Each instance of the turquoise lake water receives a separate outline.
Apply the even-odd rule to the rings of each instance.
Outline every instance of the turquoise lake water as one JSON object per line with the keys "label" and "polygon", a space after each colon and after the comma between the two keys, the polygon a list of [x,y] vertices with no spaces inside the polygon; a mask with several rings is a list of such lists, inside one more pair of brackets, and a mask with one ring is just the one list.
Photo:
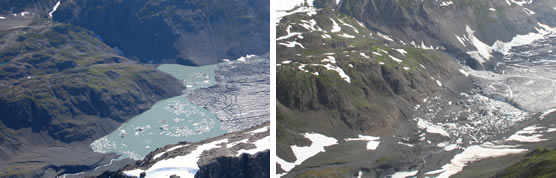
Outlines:
{"label": "turquoise lake water", "polygon": [[[129,158],[137,160],[142,159],[150,152],[157,148],[183,141],[189,141],[194,142],[222,135],[227,132],[221,128],[220,122],[214,114],[205,109],[192,104],[188,100],[183,94],[175,97],[160,101],[154,104],[151,109],[133,118],[108,135],[97,140],[90,145],[94,151],[102,153],[108,153],[112,152],[121,154],[120,159],[125,158]],[[159,65],[158,69],[169,74],[182,81],[187,90],[209,87],[215,84],[214,73],[218,65],[212,65],[199,67],[195,67],[172,64]]]}

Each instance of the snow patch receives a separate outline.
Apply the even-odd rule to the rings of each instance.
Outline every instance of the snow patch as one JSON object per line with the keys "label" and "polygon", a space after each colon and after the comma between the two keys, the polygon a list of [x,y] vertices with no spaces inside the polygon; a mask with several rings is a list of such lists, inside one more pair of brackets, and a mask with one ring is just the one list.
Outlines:
{"label": "snow patch", "polygon": [[446,1],[448,2],[443,2],[439,5],[444,7],[448,6],[453,5],[453,2],[451,1]]}
{"label": "snow patch", "polygon": [[[502,145],[495,145],[490,142],[487,142],[480,145],[475,145],[465,148],[463,152],[454,156],[450,163],[446,164],[447,165],[442,166],[441,170],[434,171],[434,173],[440,173],[437,178],[447,178],[463,170],[464,167],[469,163],[480,160],[485,158],[489,158],[498,157],[511,154],[516,154],[520,153],[527,152],[527,149],[518,149],[514,146]],[[431,174],[430,172],[426,174]]]}
{"label": "snow patch", "polygon": [[397,172],[391,175],[391,178],[404,178],[409,177],[416,176],[416,175],[418,172],[418,170],[414,171],[404,172]]}
{"label": "snow patch", "polygon": [[474,51],[468,52],[468,54],[482,64],[483,62],[484,64],[485,60],[488,60],[493,56],[491,55],[492,51],[491,47],[481,41],[476,37],[474,36],[474,32],[467,24],[466,26],[466,31],[471,43],[477,50],[478,51]]}
{"label": "snow patch", "polygon": [[380,143],[380,137],[369,136],[359,135],[359,137],[357,138],[346,138],[345,141],[367,141],[367,147],[366,145],[367,150],[376,150]]}
{"label": "snow patch", "polygon": [[298,46],[304,49],[306,48],[300,43],[296,41],[291,41],[293,42],[281,42],[277,44],[291,48],[295,48],[294,47]]}
{"label": "snow patch", "polygon": [[364,53],[360,53],[361,56],[367,59],[371,58]]}
{"label": "snow patch", "polygon": [[339,35],[340,37],[349,38],[355,38],[355,36],[344,33]]}
{"label": "snow patch", "polygon": [[393,49],[395,50],[401,54],[405,56],[407,53],[407,51],[403,49]]}
{"label": "snow patch", "polygon": [[206,144],[200,145],[197,148],[187,155],[174,157],[169,159],[159,161],[146,170],[136,169],[123,172],[128,176],[134,176],[139,177],[140,173],[145,172],[147,173],[147,178],[156,177],[168,177],[171,175],[176,175],[182,177],[194,177],[195,174],[199,169],[197,162],[203,151],[211,149],[221,147],[217,145],[228,142],[228,139],[224,139],[211,142]]}
{"label": "snow patch", "polygon": [[49,12],[49,17],[52,18],[54,17],[52,16],[55,11],[56,11],[60,4],[60,1],[58,1],[53,8],[51,12]]}
{"label": "snow patch", "polygon": [[308,139],[312,142],[310,146],[304,146],[300,147],[295,145],[291,146],[292,151],[296,157],[296,161],[292,163],[284,160],[278,157],[277,158],[277,162],[285,172],[288,172],[296,166],[302,164],[306,160],[316,155],[321,152],[325,152],[325,147],[337,144],[339,142],[335,139],[318,133],[306,133],[302,135]]}
{"label": "snow patch", "polygon": [[341,28],[334,19],[330,18],[331,22],[332,20],[333,25],[331,31],[332,33],[336,33],[341,31]]}
{"label": "snow patch", "polygon": [[468,77],[469,76],[469,72],[468,74],[465,70],[462,69],[459,69],[459,72],[463,74],[464,76]]}
{"label": "snow patch", "polygon": [[390,36],[379,32],[377,32],[377,36],[378,36],[388,41],[394,41]]}
{"label": "snow patch", "polygon": [[390,58],[396,62],[401,63],[404,61],[402,60],[397,58],[391,55],[388,55]]}
{"label": "snow patch", "polygon": [[539,118],[541,119],[539,120],[542,120],[548,115],[553,112],[556,112],[556,108],[552,108],[554,109],[550,109],[544,112],[543,113]]}

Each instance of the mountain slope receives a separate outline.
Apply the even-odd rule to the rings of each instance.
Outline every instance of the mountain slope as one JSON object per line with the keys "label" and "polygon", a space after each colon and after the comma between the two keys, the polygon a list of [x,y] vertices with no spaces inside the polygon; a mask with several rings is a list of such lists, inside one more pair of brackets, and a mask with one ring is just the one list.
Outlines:
{"label": "mountain slope", "polygon": [[[419,48],[391,40],[386,35],[370,30],[353,18],[338,13],[331,9],[312,9],[307,13],[297,13],[284,17],[277,27],[278,34],[277,47],[277,106],[277,142],[278,156],[284,160],[280,166],[298,161],[290,145],[309,146],[311,142],[299,134],[318,133],[339,140],[339,146],[352,144],[341,140],[366,135],[380,136],[400,132],[409,133],[415,131],[406,126],[401,126],[407,130],[400,130],[399,125],[407,125],[416,105],[420,104],[428,96],[441,92],[456,92],[454,86],[468,81],[460,71],[455,59],[443,52]],[[330,166],[332,171],[350,171],[355,168],[343,159],[351,159],[338,157],[338,160],[312,159],[311,163],[300,167]],[[363,151],[353,148],[352,153],[362,153]],[[301,175],[303,171],[291,173]],[[306,172],[308,177],[312,174]]]}
{"label": "mountain slope", "polygon": [[[12,17],[2,20],[0,27],[0,55],[2,59],[0,66],[0,112],[3,116],[0,124],[1,136],[0,157],[3,161],[1,175],[26,174],[48,167],[52,162],[45,160],[25,171],[17,171],[16,164],[23,166],[33,159],[42,160],[43,156],[33,157],[28,154],[47,152],[39,147],[69,147],[74,144],[92,141],[112,131],[119,124],[151,107],[156,101],[180,94],[184,88],[181,83],[169,75],[147,67],[142,66],[124,57],[119,56],[114,50],[105,45],[88,30],[70,25],[55,23],[28,15],[21,17]],[[62,156],[55,160],[64,160]],[[57,153],[50,156],[56,157]]]}
{"label": "mountain slope", "polygon": [[87,28],[99,35],[109,46],[116,47],[123,52],[123,55],[134,58],[142,62],[163,63],[175,63],[191,65],[205,65],[220,62],[224,59],[236,59],[247,54],[261,55],[269,51],[269,16],[269,1],[202,1],[197,0],[177,1],[142,0],[138,1],[83,0],[63,1],[53,16],[56,21],[73,24]]}
{"label": "mountain slope", "polygon": [[[339,6],[338,10],[343,13],[354,17],[363,23],[377,30],[396,37],[396,39],[409,43],[414,42],[418,45],[423,44],[427,46],[442,46],[450,53],[456,55],[460,61],[476,69],[487,67],[492,69],[496,61],[488,61],[495,58],[493,51],[501,52],[505,49],[496,48],[503,42],[511,42],[516,35],[525,35],[543,28],[541,25],[556,26],[556,16],[553,9],[556,5],[554,1],[533,1],[521,3],[506,1],[475,1],[471,0],[461,1],[444,1],[378,0],[365,0],[361,1],[343,0]],[[481,54],[472,53],[468,51],[476,51]],[[475,37],[481,41],[474,40]]]}
{"label": "mountain slope", "polygon": [[[350,176],[363,177],[384,177],[429,176],[452,177],[469,165],[478,160],[525,152],[535,145],[509,139],[516,130],[536,128],[535,133],[548,134],[552,126],[539,121],[539,112],[551,113],[555,103],[549,102],[539,105],[529,101],[553,98],[552,90],[535,84],[552,84],[551,42],[554,38],[554,1],[418,1],[392,0],[347,1],[315,0],[311,6],[310,1],[282,14],[277,25],[277,137],[278,175],[286,177]],[[548,93],[541,97],[536,91]],[[482,170],[491,176],[492,171]],[[499,169],[500,164],[492,167]]]}

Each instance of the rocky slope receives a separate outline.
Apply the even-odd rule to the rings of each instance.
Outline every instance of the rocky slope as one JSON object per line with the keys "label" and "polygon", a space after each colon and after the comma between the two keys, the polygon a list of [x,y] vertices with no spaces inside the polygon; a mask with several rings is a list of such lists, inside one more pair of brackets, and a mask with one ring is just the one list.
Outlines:
{"label": "rocky slope", "polygon": [[87,28],[99,35],[109,46],[117,48],[126,56],[134,58],[142,62],[161,63],[175,63],[191,65],[200,65],[213,64],[219,62],[223,59],[236,59],[247,54],[261,55],[269,51],[269,1],[217,1],[213,0],[205,1],[194,0],[182,1],[167,1],[145,0],[136,1],[90,0],[78,0],[76,1],[62,1],[57,11],[53,13],[54,20],[61,22],[68,23]]}
{"label": "rocky slope", "polygon": [[[0,28],[1,39],[0,55],[3,60],[0,66],[0,111],[3,115],[0,126],[2,136],[0,150],[0,157],[3,161],[1,175],[9,175],[23,173],[3,166],[17,167],[16,164],[26,164],[33,159],[25,156],[30,151],[40,147],[62,147],[72,144],[91,141],[110,132],[120,123],[150,108],[156,101],[180,94],[184,88],[179,81],[164,73],[145,67],[117,54],[113,49],[105,45],[88,30],[70,25],[55,23],[38,18],[38,14],[27,14],[23,16],[16,16],[3,19]],[[50,161],[40,161],[36,168],[47,167]]]}
{"label": "rocky slope", "polygon": [[[437,46],[444,48],[448,52],[457,56],[459,60],[476,69],[487,67],[492,68],[496,61],[488,61],[496,57],[492,53],[505,51],[498,45],[502,42],[509,42],[517,35],[524,35],[538,30],[543,25],[556,26],[556,15],[553,9],[556,5],[555,1],[476,1],[472,0],[458,1],[444,1],[380,0],[365,0],[361,1],[351,0],[346,0],[339,4],[338,11],[354,17],[377,31],[383,32],[409,44],[414,42],[416,45]],[[479,43],[474,38],[480,39]],[[471,54],[471,59],[466,53]],[[469,53],[473,51],[478,53]]]}
{"label": "rocky slope", "polygon": [[511,177],[515,178],[522,177],[554,177],[556,172],[556,152],[552,149],[537,149],[527,154],[525,158],[520,162],[511,166],[505,170],[499,173],[494,177]]}
{"label": "rocky slope", "polygon": [[[300,133],[317,132],[341,140],[362,135],[387,135],[393,133],[393,127],[407,121],[412,114],[414,106],[433,93],[443,90],[450,90],[451,81],[466,77],[458,71],[458,65],[452,57],[441,52],[413,47],[385,39],[379,33],[371,31],[351,17],[337,14],[333,9],[325,9],[315,10],[315,16],[299,13],[284,17],[277,29],[278,33],[277,58],[278,65],[277,82],[278,118],[277,142],[278,156],[288,162],[297,161],[289,145],[306,146],[310,144]],[[323,162],[319,164],[345,164]]]}
{"label": "rocky slope", "polygon": [[[524,98],[551,98],[553,94],[549,90],[545,97],[526,93],[542,86],[519,87],[525,85],[518,78],[529,78],[531,83],[537,83],[536,73],[529,77],[521,76],[522,64],[506,65],[501,61],[528,59],[536,61],[545,61],[551,52],[550,42],[554,33],[552,18],[555,14],[553,2],[545,1],[396,1],[371,0],[367,1],[316,1],[312,6],[307,3],[284,13],[277,25],[277,134],[278,175],[288,177],[339,176],[385,177],[390,176],[396,177],[433,175],[443,177],[451,176],[460,171],[469,162],[497,154],[483,155],[479,153],[499,149],[499,154],[521,153],[534,145],[518,146],[515,141],[503,140],[514,132],[539,119],[538,114],[554,106],[551,101],[538,108]],[[539,124],[539,133],[549,133],[543,129],[553,126]],[[470,68],[490,70],[495,73],[477,72]],[[500,22],[509,29],[498,30],[501,26]],[[542,44],[529,44],[537,39]],[[549,64],[544,70],[552,70]]]}

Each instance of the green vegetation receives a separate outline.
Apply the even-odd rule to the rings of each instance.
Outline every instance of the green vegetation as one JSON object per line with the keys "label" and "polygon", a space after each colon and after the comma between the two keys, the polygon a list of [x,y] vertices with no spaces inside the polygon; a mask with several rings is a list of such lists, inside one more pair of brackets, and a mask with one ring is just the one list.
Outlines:
{"label": "green vegetation", "polygon": [[316,170],[312,170],[306,171],[295,177],[298,178],[312,178],[314,177],[329,178],[344,177],[347,173],[353,169],[354,168],[348,167],[330,167],[332,168],[327,168]]}
{"label": "green vegetation", "polygon": [[515,164],[508,168],[496,177],[513,178],[545,178],[556,177],[556,150],[552,149],[537,149],[532,152],[523,160],[516,164]]}

